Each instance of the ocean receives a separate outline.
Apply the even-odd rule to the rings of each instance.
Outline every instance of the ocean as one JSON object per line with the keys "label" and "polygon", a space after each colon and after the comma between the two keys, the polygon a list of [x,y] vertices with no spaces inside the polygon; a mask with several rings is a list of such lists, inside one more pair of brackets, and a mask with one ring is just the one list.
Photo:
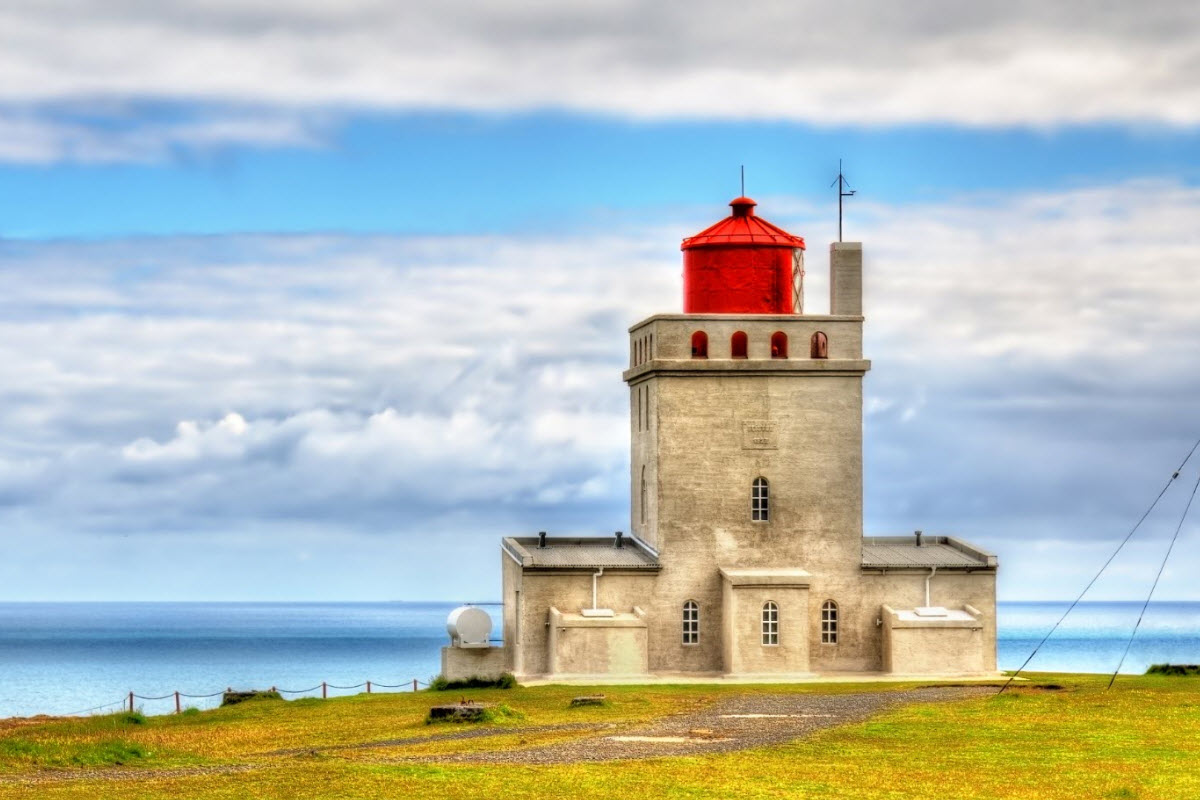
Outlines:
{"label": "ocean", "polygon": [[[135,701],[148,715],[173,711],[175,690],[199,696],[219,692],[227,687],[303,690],[289,696],[320,696],[323,681],[330,696],[363,692],[363,687],[341,689],[372,681],[377,691],[411,690],[413,680],[426,681],[439,670],[439,648],[447,642],[444,620],[456,603],[0,603],[0,717],[46,714],[101,713],[118,708],[131,690],[144,697],[170,696],[165,699]],[[1039,671],[1110,672],[1115,668],[1142,604],[1135,602],[1081,603],[1027,668]],[[1142,673],[1151,662],[1200,663],[1200,602],[1159,602],[1151,604],[1122,672]],[[999,605],[999,666],[1015,670],[1067,607],[1065,603],[1004,602]],[[220,697],[183,698],[183,705],[209,708],[219,704]]]}

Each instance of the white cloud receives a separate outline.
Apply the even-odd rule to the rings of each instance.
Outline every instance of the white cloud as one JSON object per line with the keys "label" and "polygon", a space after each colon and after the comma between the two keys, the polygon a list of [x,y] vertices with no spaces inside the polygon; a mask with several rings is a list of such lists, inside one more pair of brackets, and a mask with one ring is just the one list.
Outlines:
{"label": "white cloud", "polygon": [[182,153],[204,153],[232,145],[264,147],[319,147],[326,141],[330,125],[321,115],[261,109],[248,110],[227,108],[200,110],[187,119],[149,119],[129,109],[103,109],[102,113],[85,118],[69,115],[64,108],[0,106],[0,161],[33,164],[51,164],[64,161],[92,164],[121,163],[159,163]]}
{"label": "white cloud", "polygon": [[[594,532],[623,528],[628,518],[628,397],[619,375],[627,357],[626,326],[646,314],[678,308],[678,238],[713,220],[559,238],[220,237],[77,243],[8,242],[0,252],[0,528],[10,537],[154,535],[156,544],[237,535],[266,542],[304,535],[326,540],[454,541],[465,589],[494,577],[494,535],[540,529]],[[867,504],[869,532],[948,531],[962,533],[999,551],[1037,541],[1105,547],[1137,516],[1194,437],[1200,291],[1192,273],[1200,260],[1200,191],[1171,184],[1131,184],[1048,194],[967,198],[918,207],[858,206],[851,223],[866,242],[868,331]],[[825,216],[789,198],[762,198],[762,214],[809,238],[809,311],[823,310]],[[402,568],[414,585],[439,590],[416,562]],[[341,555],[312,559],[315,571]]]}
{"label": "white cloud", "polygon": [[[484,3],[474,0],[421,4],[372,1],[332,3],[268,2],[43,0],[7,4],[0,12],[0,108],[0,157],[38,161],[58,157],[98,160],[156,158],[174,146],[210,143],[305,144],[322,138],[308,112],[359,109],[504,111],[552,108],[647,118],[674,117],[784,119],[823,124],[935,123],[1044,126],[1107,121],[1193,126],[1200,121],[1200,38],[1192,3],[1117,4],[1014,2],[867,3],[767,2],[747,5],[733,14],[723,2]],[[212,120],[176,125],[151,122],[135,133],[23,117],[15,109],[129,101],[178,102],[244,110],[215,112]]]}

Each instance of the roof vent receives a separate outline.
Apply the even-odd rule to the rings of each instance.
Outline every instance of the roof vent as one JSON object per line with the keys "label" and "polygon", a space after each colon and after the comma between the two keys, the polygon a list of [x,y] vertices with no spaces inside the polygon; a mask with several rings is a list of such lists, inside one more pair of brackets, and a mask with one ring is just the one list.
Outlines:
{"label": "roof vent", "polygon": [[914,532],[915,538],[915,542],[917,547],[922,547],[922,537],[923,533],[920,529]]}
{"label": "roof vent", "polygon": [[538,549],[545,549],[547,545],[547,533],[544,531],[540,531],[538,535]]}
{"label": "roof vent", "polygon": [[624,535],[622,531],[616,531],[615,536],[615,540],[614,547],[617,549],[623,549],[623,539]]}

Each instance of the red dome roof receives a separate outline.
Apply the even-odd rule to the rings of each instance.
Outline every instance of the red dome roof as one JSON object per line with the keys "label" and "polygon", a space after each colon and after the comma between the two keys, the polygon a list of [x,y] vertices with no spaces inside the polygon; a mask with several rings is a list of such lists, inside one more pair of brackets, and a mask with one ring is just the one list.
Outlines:
{"label": "red dome roof", "polygon": [[754,245],[768,247],[781,247],[805,249],[805,243],[802,237],[795,236],[754,214],[754,208],[758,203],[747,197],[739,197],[730,202],[733,214],[693,236],[683,239],[681,246],[682,250],[704,247],[728,245]]}

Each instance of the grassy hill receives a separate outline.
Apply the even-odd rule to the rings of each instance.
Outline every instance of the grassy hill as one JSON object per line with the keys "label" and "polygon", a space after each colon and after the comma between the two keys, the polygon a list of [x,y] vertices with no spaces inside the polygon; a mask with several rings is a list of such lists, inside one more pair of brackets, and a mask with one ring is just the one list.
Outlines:
{"label": "grassy hill", "polygon": [[[678,725],[730,701],[777,701],[789,707],[842,707],[914,687],[884,685],[547,687],[364,695],[326,700],[255,701],[210,711],[149,718],[130,713],[74,720],[0,720],[0,797],[75,798],[325,798],[620,798],[626,800],[649,798],[1064,798],[1200,798],[1200,677],[1122,677],[1112,691],[1103,691],[1107,677],[1035,674],[1033,680],[1000,696],[973,691],[955,699],[927,703],[907,694],[883,698],[890,706],[844,725],[834,714],[717,714],[718,727],[691,731],[689,755],[663,756],[672,743],[647,745],[654,757],[591,763],[568,757],[563,763],[527,764],[529,753],[590,753],[598,740],[674,721]],[[809,716],[825,726],[795,740],[721,752],[704,752],[711,740],[714,749],[742,747],[738,737],[784,720]],[[475,724],[426,724],[428,707],[464,698],[498,704],[490,722]],[[603,691],[605,705],[571,708],[572,696]],[[719,729],[723,716],[741,726],[735,735]],[[471,764],[471,758],[507,762]]]}

